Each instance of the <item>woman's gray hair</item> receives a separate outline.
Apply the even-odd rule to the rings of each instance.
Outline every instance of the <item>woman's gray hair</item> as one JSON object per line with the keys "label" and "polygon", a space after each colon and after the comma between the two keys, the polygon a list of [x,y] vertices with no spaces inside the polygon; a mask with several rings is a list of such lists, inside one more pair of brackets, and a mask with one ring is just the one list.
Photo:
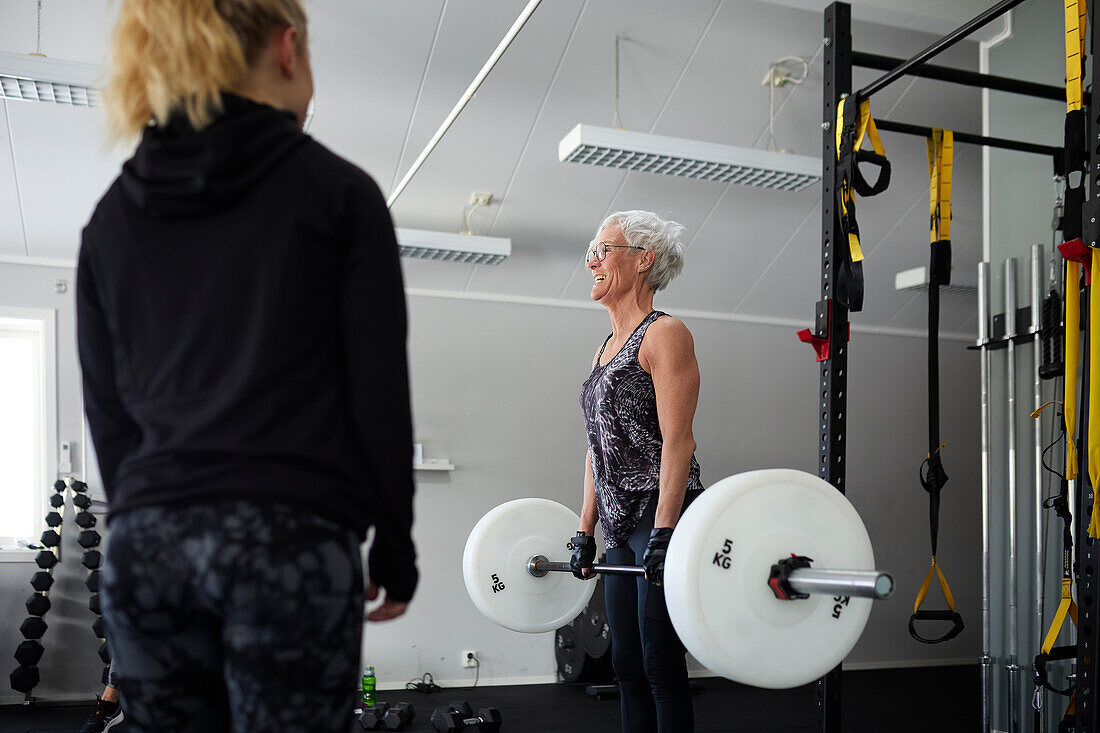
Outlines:
{"label": "woman's gray hair", "polygon": [[613,212],[600,225],[599,230],[616,223],[620,228],[627,243],[654,252],[655,258],[648,277],[648,282],[655,292],[665,288],[683,269],[685,247],[680,237],[687,228],[675,221],[663,220],[652,212],[637,210]]}

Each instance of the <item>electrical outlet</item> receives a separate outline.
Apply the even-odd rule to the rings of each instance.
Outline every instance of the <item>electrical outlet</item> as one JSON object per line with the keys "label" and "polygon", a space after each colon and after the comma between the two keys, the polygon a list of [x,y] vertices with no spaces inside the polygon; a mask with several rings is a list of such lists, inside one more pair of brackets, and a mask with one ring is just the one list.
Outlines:
{"label": "electrical outlet", "polygon": [[473,192],[470,197],[469,206],[475,206],[482,207],[487,206],[491,203],[493,194],[485,192]]}
{"label": "electrical outlet", "polygon": [[475,661],[477,654],[476,650],[463,650],[461,653],[462,666],[466,668],[472,668],[478,665]]}

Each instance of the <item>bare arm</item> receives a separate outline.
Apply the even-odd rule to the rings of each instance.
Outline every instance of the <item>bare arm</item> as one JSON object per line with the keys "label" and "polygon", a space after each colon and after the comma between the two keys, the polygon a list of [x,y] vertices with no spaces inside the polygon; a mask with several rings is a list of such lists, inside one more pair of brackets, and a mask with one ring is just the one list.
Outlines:
{"label": "bare arm", "polygon": [[593,475],[590,453],[586,452],[584,485],[583,492],[583,501],[581,513],[581,521],[577,531],[590,535],[594,535],[595,527],[598,518]]}
{"label": "bare arm", "polygon": [[638,356],[641,364],[652,376],[655,390],[659,424],[663,441],[660,467],[658,503],[654,527],[674,527],[681,513],[691,458],[696,447],[691,427],[697,405],[700,379],[691,333],[682,322],[674,318],[661,318],[650,325]]}

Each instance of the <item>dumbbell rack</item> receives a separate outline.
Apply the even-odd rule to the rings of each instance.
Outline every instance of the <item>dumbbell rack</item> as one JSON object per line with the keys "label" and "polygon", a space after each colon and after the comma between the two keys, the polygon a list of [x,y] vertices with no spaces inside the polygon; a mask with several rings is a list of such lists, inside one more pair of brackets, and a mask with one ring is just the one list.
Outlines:
{"label": "dumbbell rack", "polygon": [[25,695],[24,704],[31,704],[36,700],[32,692],[41,679],[37,664],[45,651],[41,641],[48,627],[44,617],[51,607],[49,592],[54,581],[53,571],[60,561],[60,549],[67,501],[66,493],[71,492],[73,505],[76,509],[74,521],[80,531],[77,542],[83,550],[82,563],[88,571],[85,584],[90,592],[89,608],[96,616],[92,629],[101,642],[98,653],[104,664],[102,683],[107,684],[110,661],[99,600],[101,553],[98,549],[102,538],[94,528],[98,520],[90,510],[92,501],[84,482],[68,477],[55,483],[49,502],[52,509],[44,519],[47,526],[40,539],[43,548],[37,555],[35,561],[39,569],[32,577],[30,584],[34,591],[25,603],[29,615],[19,628],[24,639],[18,646],[14,656],[19,665],[10,675],[11,688]]}

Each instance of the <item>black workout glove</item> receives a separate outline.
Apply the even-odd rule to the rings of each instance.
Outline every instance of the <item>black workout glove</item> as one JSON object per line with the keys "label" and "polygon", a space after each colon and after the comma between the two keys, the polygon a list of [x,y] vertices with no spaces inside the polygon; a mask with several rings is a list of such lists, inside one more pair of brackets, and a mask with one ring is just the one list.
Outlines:
{"label": "black workout glove", "polygon": [[582,570],[593,565],[596,555],[596,546],[594,537],[578,531],[575,536],[570,539],[570,546],[574,549],[570,561],[570,566],[575,577],[582,580],[589,579],[584,576]]}
{"label": "black workout glove", "polygon": [[643,564],[648,580],[659,585],[663,582],[663,573],[666,553],[669,541],[673,533],[673,528],[665,527],[652,528],[643,557]]}

